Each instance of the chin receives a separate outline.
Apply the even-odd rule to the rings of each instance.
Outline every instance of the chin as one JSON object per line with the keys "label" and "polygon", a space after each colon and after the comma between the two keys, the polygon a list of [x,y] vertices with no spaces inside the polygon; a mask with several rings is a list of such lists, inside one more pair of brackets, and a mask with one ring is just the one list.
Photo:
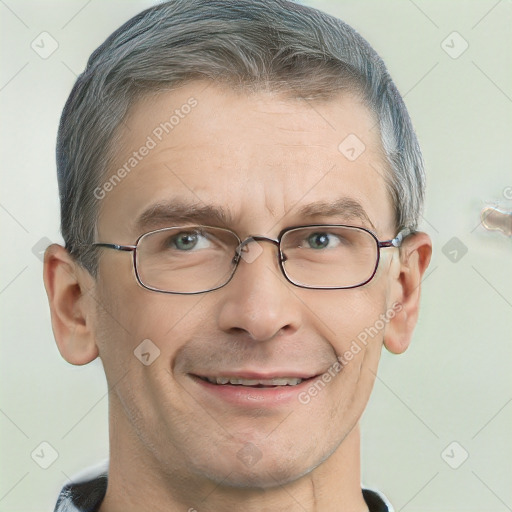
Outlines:
{"label": "chin", "polygon": [[297,480],[304,475],[309,473],[313,468],[308,468],[300,473],[295,469],[283,470],[279,470],[264,468],[257,469],[241,468],[232,469],[232,471],[225,476],[217,472],[203,473],[205,477],[219,485],[229,487],[242,489],[246,488],[259,489],[263,490],[285,485]]}
{"label": "chin", "polygon": [[317,457],[316,462],[301,460],[299,456],[292,459],[289,454],[274,454],[270,457],[258,452],[256,446],[248,444],[239,451],[229,457],[217,458],[214,464],[197,465],[193,471],[198,473],[207,479],[225,487],[262,489],[262,490],[284,485],[295,481],[314,470],[326,457]]}

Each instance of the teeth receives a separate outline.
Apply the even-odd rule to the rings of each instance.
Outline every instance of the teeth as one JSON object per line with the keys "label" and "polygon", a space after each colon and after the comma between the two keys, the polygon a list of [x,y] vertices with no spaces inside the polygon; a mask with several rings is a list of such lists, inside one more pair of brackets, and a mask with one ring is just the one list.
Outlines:
{"label": "teeth", "polygon": [[249,386],[255,386],[259,385],[268,386],[281,386],[288,385],[293,386],[300,383],[304,380],[300,378],[286,378],[286,377],[262,380],[249,379],[245,379],[225,377],[204,377],[210,383],[223,385],[227,384]]}
{"label": "teeth", "polygon": [[276,378],[271,380],[273,386],[274,385],[296,385],[303,381],[299,378]]}

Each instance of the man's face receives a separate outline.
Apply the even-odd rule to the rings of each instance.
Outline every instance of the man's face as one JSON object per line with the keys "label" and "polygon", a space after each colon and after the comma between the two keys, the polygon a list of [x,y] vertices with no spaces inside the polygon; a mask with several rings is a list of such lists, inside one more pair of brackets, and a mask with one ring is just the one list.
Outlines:
{"label": "man's face", "polygon": [[[384,249],[376,277],[364,287],[342,290],[313,290],[292,286],[280,272],[275,245],[264,242],[248,244],[255,257],[242,260],[232,280],[224,288],[198,295],[161,294],[142,288],[135,279],[131,252],[102,251],[95,294],[99,304],[95,324],[97,342],[111,391],[111,411],[116,438],[124,441],[123,447],[168,473],[201,475],[226,484],[267,486],[290,481],[308,472],[330,456],[355,426],[368,400],[379,358],[384,330],[367,340],[340,371],[335,362],[348,351],[361,332],[373,325],[392,305],[390,275],[396,277],[398,250]],[[138,151],[140,160],[101,202],[97,241],[131,245],[144,231],[192,223],[228,227],[243,239],[251,234],[275,238],[284,227],[308,224],[348,224],[370,228],[382,240],[395,237],[393,211],[383,177],[386,172],[374,118],[354,96],[346,94],[324,102],[295,100],[269,93],[239,94],[219,85],[194,82],[177,91],[167,92],[137,102],[120,131],[121,141],[107,180]],[[221,207],[232,219],[229,226],[212,217],[196,221],[160,218],[142,228],[135,227],[138,217],[155,203],[179,203]],[[200,378],[224,376],[260,379],[283,377],[312,378],[295,386],[260,387],[208,384]],[[326,215],[306,215],[300,210],[316,202],[331,203],[343,198],[359,202],[367,217],[350,208]],[[366,145],[358,159],[347,158],[338,145],[353,133]],[[159,355],[147,366],[133,354],[144,339],[158,347]],[[155,130],[178,109],[180,119],[168,133]],[[330,370],[331,377],[310,394],[311,386]],[[139,149],[148,143],[148,135],[155,143],[143,158]],[[197,103],[193,108],[181,108],[193,97]],[[155,348],[148,348],[152,360],[158,353]]]}

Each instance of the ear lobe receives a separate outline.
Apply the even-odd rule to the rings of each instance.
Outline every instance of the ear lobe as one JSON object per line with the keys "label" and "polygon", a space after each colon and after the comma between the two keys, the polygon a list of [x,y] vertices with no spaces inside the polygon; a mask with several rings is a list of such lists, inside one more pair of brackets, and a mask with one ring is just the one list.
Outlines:
{"label": "ear lobe", "polygon": [[419,312],[421,283],[422,279],[431,259],[432,245],[430,237],[426,233],[418,232],[411,235],[405,239],[400,250],[400,267],[398,275],[392,283],[390,296],[391,304],[388,304],[396,313],[385,328],[384,344],[388,351],[395,354],[403,353],[408,347],[411,341],[414,328],[417,322]]}
{"label": "ear lobe", "polygon": [[86,364],[98,357],[98,351],[92,329],[92,305],[87,291],[93,286],[92,277],[74,261],[65,248],[57,244],[52,244],[45,250],[43,278],[50,308],[53,332],[59,350],[64,359],[70,363],[76,365]]}

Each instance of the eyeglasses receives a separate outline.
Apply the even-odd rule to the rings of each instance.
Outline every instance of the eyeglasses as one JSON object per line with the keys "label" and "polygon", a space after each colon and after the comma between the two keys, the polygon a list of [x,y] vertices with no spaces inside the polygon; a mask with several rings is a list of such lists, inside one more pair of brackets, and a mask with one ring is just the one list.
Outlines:
{"label": "eyeglasses", "polygon": [[267,241],[277,245],[279,263],[282,273],[289,282],[298,287],[314,289],[346,289],[359,287],[369,282],[376,273],[380,258],[380,248],[399,247],[403,240],[412,231],[407,228],[401,231],[391,240],[379,241],[375,234],[365,228],[345,225],[313,225],[285,228],[276,239],[260,236],[251,236],[242,241],[235,232],[224,228],[200,225],[191,225],[159,229],[141,235],[134,245],[122,245],[107,243],[95,243],[91,246],[133,252],[133,261],[136,278],[141,287],[157,292],[179,294],[199,294],[219,289],[230,282],[242,258],[249,264],[254,257],[248,254],[248,243]]}

